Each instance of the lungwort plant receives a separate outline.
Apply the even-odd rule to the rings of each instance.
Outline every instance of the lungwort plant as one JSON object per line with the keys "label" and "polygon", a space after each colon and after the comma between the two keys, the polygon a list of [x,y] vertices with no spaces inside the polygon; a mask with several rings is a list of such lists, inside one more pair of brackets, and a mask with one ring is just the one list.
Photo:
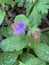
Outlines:
{"label": "lungwort plant", "polygon": [[[49,31],[45,32],[41,32],[41,30],[42,29],[38,28],[38,26],[41,22],[42,18],[46,16],[48,14],[49,4],[49,0],[0,0],[0,65],[49,65]],[[23,14],[20,13],[20,14],[14,16],[13,20],[12,21],[10,20],[8,15],[7,13],[9,10],[9,5],[10,7],[10,8],[14,9],[15,5],[16,6],[19,8],[25,7],[25,13]],[[3,24],[6,23],[6,25]]]}

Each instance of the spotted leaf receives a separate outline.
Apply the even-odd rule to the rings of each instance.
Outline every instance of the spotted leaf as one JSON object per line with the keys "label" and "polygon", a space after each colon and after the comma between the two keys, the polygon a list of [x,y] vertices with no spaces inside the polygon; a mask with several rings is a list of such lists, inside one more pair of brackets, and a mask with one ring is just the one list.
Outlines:
{"label": "spotted leaf", "polygon": [[1,44],[0,43],[0,47],[4,52],[11,51],[15,51],[13,50],[19,51],[23,49],[23,47],[24,49],[27,44],[26,40],[24,35],[18,35],[14,36],[13,34],[13,36],[6,38],[8,39],[3,40]]}
{"label": "spotted leaf", "polygon": [[35,58],[35,56],[29,53],[23,53],[21,56],[21,61],[25,63],[29,61],[31,59]]}
{"label": "spotted leaf", "polygon": [[5,15],[5,11],[0,10],[0,26],[3,21]]}
{"label": "spotted leaf", "polygon": [[45,65],[47,64],[43,61],[37,58],[33,58],[35,59],[30,59],[27,63],[23,63],[21,61],[19,65]]}
{"label": "spotted leaf", "polygon": [[18,56],[18,55],[19,54],[15,53],[11,52],[13,53],[1,53],[0,56],[0,65],[12,65],[16,60]]}
{"label": "spotted leaf", "polygon": [[44,44],[40,43],[42,44],[37,44],[34,49],[34,51],[39,58],[45,61],[49,62],[49,46],[45,44]]}

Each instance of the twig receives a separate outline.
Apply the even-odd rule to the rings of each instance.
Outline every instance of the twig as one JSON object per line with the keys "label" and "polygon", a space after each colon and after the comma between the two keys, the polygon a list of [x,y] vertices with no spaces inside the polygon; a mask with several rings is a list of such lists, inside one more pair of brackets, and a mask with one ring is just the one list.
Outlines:
{"label": "twig", "polygon": [[49,31],[49,27],[42,29],[40,29],[40,32],[44,32]]}

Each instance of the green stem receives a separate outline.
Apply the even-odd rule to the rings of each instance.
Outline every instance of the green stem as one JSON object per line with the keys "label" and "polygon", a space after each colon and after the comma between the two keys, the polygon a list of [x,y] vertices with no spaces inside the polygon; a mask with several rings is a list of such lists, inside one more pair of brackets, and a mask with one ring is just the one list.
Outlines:
{"label": "green stem", "polygon": [[3,2],[2,7],[3,12],[4,11],[4,7],[5,7]]}

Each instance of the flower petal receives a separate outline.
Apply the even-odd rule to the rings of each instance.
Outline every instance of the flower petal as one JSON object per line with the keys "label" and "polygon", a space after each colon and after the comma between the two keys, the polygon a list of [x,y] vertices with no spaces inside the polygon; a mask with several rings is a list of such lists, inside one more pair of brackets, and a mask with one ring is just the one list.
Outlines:
{"label": "flower petal", "polygon": [[16,28],[14,24],[12,22],[11,28],[12,26],[13,30],[16,30]]}
{"label": "flower petal", "polygon": [[20,20],[17,24],[12,24],[11,27],[13,28],[14,32],[14,34],[20,34],[24,33],[26,29],[26,25],[25,22]]}

